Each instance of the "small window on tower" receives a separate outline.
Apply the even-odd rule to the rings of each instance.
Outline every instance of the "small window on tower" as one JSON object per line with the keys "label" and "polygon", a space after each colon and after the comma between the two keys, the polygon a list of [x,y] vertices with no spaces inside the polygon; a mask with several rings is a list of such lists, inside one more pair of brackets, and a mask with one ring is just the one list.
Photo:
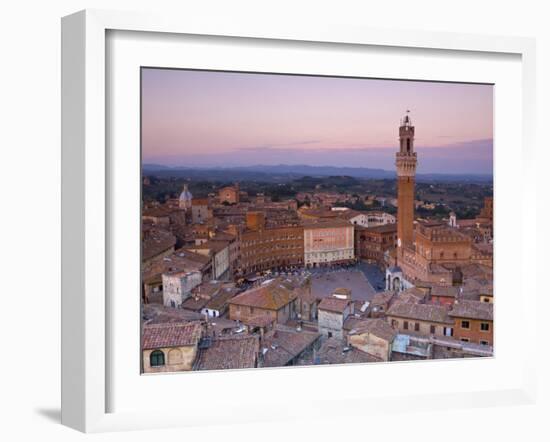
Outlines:
{"label": "small window on tower", "polygon": [[406,143],[407,141],[407,152],[410,153],[410,138],[407,138]]}

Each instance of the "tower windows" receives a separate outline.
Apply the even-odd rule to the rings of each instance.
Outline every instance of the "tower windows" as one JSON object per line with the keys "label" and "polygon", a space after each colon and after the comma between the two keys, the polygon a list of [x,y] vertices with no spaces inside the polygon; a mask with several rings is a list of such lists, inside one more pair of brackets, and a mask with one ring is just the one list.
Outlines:
{"label": "tower windows", "polygon": [[406,141],[407,149],[407,153],[410,153],[410,147],[411,149],[410,142],[410,138],[407,138]]}

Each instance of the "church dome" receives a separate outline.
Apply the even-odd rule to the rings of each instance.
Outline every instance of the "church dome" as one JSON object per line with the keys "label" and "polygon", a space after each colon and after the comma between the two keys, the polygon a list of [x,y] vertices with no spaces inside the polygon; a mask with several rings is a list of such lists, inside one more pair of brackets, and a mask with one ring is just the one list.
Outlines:
{"label": "church dome", "polygon": [[191,193],[189,192],[187,183],[186,185],[185,183],[184,188],[180,195],[179,200],[183,202],[191,202],[192,198],[193,198]]}

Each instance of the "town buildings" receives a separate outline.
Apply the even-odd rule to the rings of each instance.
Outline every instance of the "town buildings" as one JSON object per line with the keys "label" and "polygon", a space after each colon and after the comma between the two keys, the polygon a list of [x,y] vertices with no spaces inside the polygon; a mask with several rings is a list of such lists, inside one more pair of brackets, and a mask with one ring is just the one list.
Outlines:
{"label": "town buildings", "polygon": [[278,227],[265,227],[265,214],[261,212],[248,212],[246,220],[246,230],[240,234],[240,261],[239,266],[240,272],[244,275],[270,269],[297,266],[302,266],[304,262],[304,230],[302,226],[296,225],[290,225]]}
{"label": "town buildings", "polygon": [[308,267],[315,267],[332,264],[341,263],[348,263],[354,260],[355,256],[354,251],[354,229],[353,225],[346,221],[338,219],[331,220],[316,220],[304,222],[304,264]]}
{"label": "town buildings", "polygon": [[[492,245],[493,201],[487,196],[479,216],[465,221],[452,211],[438,217],[415,218],[415,211],[425,214],[425,207],[442,207],[442,203],[415,198],[417,155],[414,148],[415,127],[407,114],[399,127],[399,150],[396,155],[397,181],[397,217],[383,210],[392,211],[392,196],[329,190],[324,183],[316,185],[314,191],[298,192],[295,198],[280,197],[284,186],[274,185],[276,198],[266,195],[258,182],[221,186],[218,182],[200,183],[193,188],[194,198],[186,182],[180,195],[145,203],[142,213],[142,371],[148,373],[171,371],[236,369],[324,364],[361,363],[442,358],[484,357],[493,355],[493,290]],[[149,189],[158,181],[153,176],[147,185]],[[330,177],[338,182],[348,178]]]}

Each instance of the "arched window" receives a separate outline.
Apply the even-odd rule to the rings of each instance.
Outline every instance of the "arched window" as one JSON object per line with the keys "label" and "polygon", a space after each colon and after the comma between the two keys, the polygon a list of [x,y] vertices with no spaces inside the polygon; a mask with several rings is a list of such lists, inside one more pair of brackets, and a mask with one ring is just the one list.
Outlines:
{"label": "arched window", "polygon": [[165,356],[163,352],[159,350],[154,350],[150,355],[150,363],[151,367],[165,366]]}
{"label": "arched window", "polygon": [[406,142],[407,146],[407,153],[410,153],[411,148],[410,143],[411,139],[410,141],[410,138],[407,138]]}

